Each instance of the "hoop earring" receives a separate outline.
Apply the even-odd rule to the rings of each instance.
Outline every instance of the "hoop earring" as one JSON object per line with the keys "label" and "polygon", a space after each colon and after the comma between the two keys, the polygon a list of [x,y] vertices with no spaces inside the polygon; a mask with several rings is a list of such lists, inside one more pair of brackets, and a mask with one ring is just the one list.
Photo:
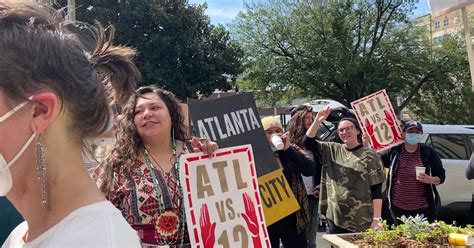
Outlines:
{"label": "hoop earring", "polygon": [[46,207],[48,203],[46,187],[45,176],[46,168],[44,150],[44,146],[43,146],[41,138],[41,134],[38,134],[36,145],[36,165],[37,177],[40,184],[41,190],[41,204]]}

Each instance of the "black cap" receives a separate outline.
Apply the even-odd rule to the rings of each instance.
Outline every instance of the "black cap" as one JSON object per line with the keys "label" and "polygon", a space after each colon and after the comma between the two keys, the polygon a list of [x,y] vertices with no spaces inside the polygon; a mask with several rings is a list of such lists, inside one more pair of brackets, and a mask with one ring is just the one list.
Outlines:
{"label": "black cap", "polygon": [[408,121],[404,124],[403,131],[404,131],[415,128],[419,129],[422,133],[423,131],[422,124],[420,122],[416,121]]}

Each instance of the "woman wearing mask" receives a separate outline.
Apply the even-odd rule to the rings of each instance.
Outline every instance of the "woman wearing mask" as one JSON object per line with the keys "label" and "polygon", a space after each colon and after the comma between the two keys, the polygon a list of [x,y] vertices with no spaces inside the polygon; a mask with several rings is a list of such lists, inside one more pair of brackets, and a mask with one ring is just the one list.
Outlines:
{"label": "woman wearing mask", "polygon": [[182,111],[178,101],[172,93],[155,87],[142,87],[136,91],[136,95],[132,97],[124,109],[123,117],[119,124],[116,144],[110,155],[96,170],[99,187],[106,196],[122,213],[126,219],[138,233],[144,246],[190,247],[183,204],[183,193],[179,178],[179,157],[183,154],[196,149],[211,153],[217,149],[217,143],[204,144],[195,138],[192,143],[193,149],[187,139]]}
{"label": "woman wearing mask", "polygon": [[330,108],[317,113],[315,120],[307,131],[304,143],[307,149],[321,156],[322,172],[320,199],[320,213],[325,216],[327,221],[328,233],[341,233],[360,232],[372,227],[380,230],[382,199],[381,186],[384,180],[383,166],[379,157],[375,152],[361,144],[361,131],[356,120],[349,118],[342,118],[336,127],[343,144],[331,142],[322,142],[315,139],[319,127],[331,112]]}
{"label": "woman wearing mask", "polygon": [[303,151],[296,144],[291,144],[287,135],[283,133],[283,128],[280,122],[276,117],[270,116],[262,119],[262,124],[269,143],[273,151],[278,164],[282,167],[283,173],[291,188],[300,206],[300,210],[274,223],[267,228],[272,247],[279,247],[281,241],[284,247],[306,247],[306,239],[305,230],[310,220],[307,197],[305,187],[302,180],[301,175],[308,176],[313,176],[315,168],[314,161],[303,153]]}
{"label": "woman wearing mask", "polygon": [[[381,155],[384,166],[389,168],[388,180],[386,186],[387,205],[392,219],[388,218],[390,224],[395,223],[399,223],[397,219],[403,215],[408,216],[415,216],[418,214],[422,214],[431,221],[434,219],[435,209],[436,204],[440,201],[436,186],[444,182],[445,178],[445,172],[441,160],[434,149],[421,143],[423,129],[421,123],[414,121],[409,121],[404,124],[403,130],[405,139],[404,143],[384,151]],[[417,167],[420,167],[424,172],[417,174]]]}
{"label": "woman wearing mask", "polygon": [[[2,247],[139,247],[138,236],[112,204],[106,200],[91,179],[84,166],[82,155],[84,138],[104,133],[110,119],[109,102],[104,84],[114,88],[117,100],[127,99],[133,92],[133,88],[139,77],[139,72],[132,62],[134,50],[123,47],[114,47],[104,39],[104,31],[99,25],[96,31],[97,47],[93,53],[88,53],[75,34],[68,29],[66,22],[61,19],[63,15],[42,5],[18,1],[1,1],[0,6],[0,111],[0,186],[0,196],[6,196],[25,219],[10,235]],[[99,75],[107,75],[108,80],[102,81]]]}

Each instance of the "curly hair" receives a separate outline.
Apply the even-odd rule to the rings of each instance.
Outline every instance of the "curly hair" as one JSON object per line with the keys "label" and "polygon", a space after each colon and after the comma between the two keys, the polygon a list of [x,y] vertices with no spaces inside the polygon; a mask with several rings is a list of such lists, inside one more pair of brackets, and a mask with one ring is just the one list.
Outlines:
{"label": "curly hair", "polygon": [[302,148],[304,147],[303,142],[303,140],[307,130],[304,125],[304,119],[307,113],[311,113],[312,111],[311,107],[306,105],[301,105],[291,110],[291,118],[288,124],[287,131],[288,129],[289,134],[290,142],[295,144]]}
{"label": "curly hair", "polygon": [[116,143],[110,154],[96,170],[96,175],[100,176],[99,185],[100,190],[106,195],[109,193],[112,187],[114,169],[119,168],[124,172],[126,177],[131,177],[136,170],[136,163],[134,163],[144,151],[145,147],[134,123],[136,103],[139,97],[144,98],[143,94],[152,93],[157,94],[167,107],[171,118],[172,128],[169,138],[171,139],[174,133],[175,140],[184,141],[188,139],[182,111],[178,100],[173,93],[163,89],[158,88],[154,86],[146,86],[138,89],[135,95],[131,97],[123,110],[123,117],[118,124],[118,131],[116,135]]}

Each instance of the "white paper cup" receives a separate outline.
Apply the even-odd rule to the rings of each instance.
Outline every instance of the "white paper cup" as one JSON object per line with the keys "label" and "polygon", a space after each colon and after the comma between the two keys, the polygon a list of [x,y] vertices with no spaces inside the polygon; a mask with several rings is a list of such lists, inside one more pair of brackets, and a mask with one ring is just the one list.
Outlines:
{"label": "white paper cup", "polygon": [[280,136],[276,134],[273,134],[271,137],[271,141],[274,146],[277,150],[283,150],[284,146],[284,144]]}
{"label": "white paper cup", "polygon": [[425,167],[415,167],[416,171],[416,179],[419,180],[419,176],[421,173],[425,173]]}

